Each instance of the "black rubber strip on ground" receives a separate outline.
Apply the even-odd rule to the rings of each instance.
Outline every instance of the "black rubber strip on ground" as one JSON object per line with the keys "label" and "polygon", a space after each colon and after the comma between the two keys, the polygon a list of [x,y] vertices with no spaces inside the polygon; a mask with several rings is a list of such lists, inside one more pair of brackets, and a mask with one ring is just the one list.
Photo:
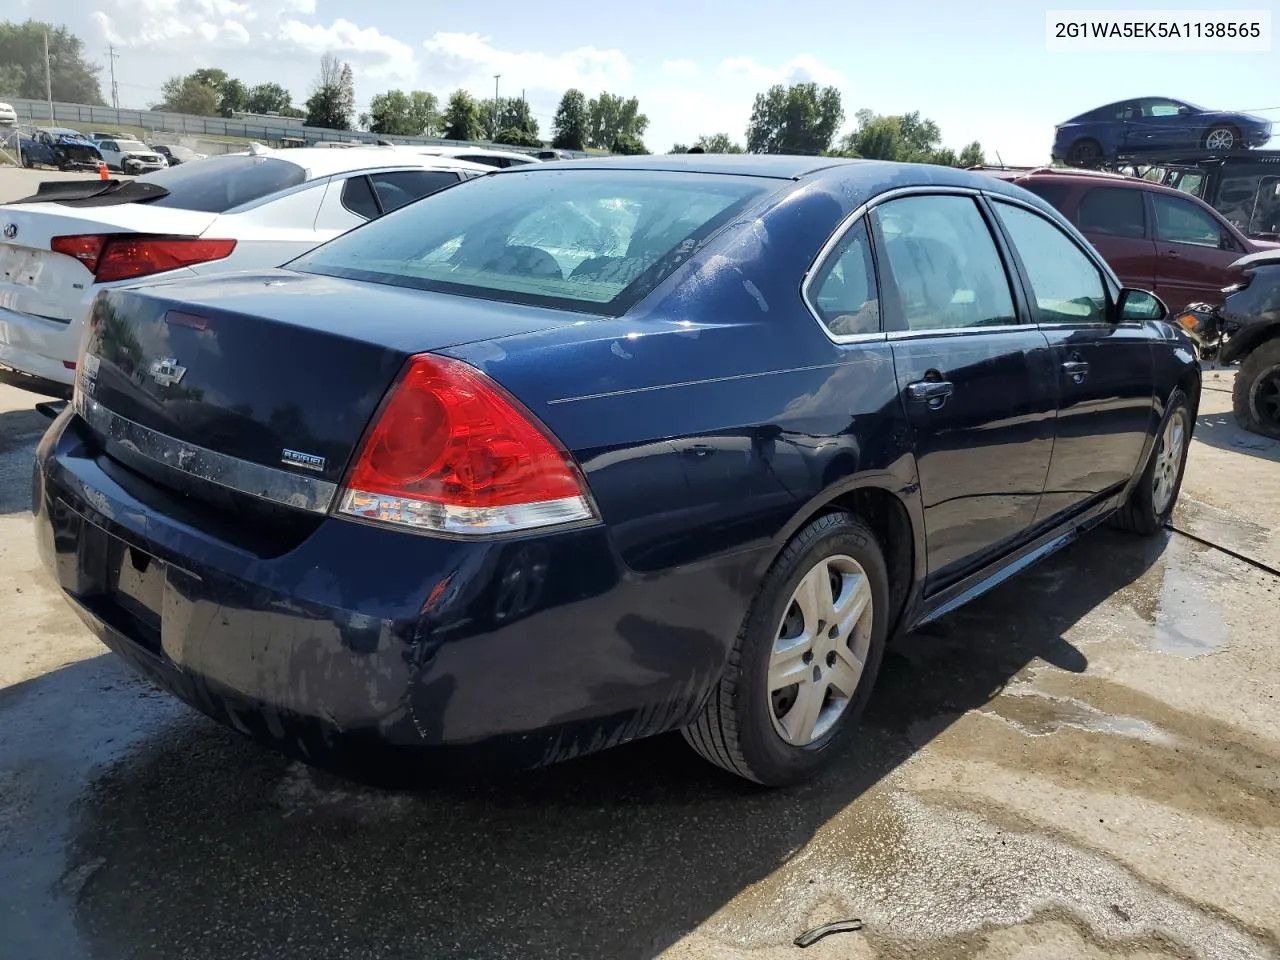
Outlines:
{"label": "black rubber strip on ground", "polygon": [[1172,531],[1211,548],[1215,549],[1273,576],[1280,578],[1280,570],[1274,567],[1202,537],[1168,523],[1166,527]]}

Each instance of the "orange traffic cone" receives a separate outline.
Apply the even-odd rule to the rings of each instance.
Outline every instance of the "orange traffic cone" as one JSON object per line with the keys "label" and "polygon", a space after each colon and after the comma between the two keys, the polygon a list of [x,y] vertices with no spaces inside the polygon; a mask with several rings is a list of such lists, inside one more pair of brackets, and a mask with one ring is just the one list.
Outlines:
{"label": "orange traffic cone", "polygon": [[109,173],[107,165],[103,162],[100,161],[98,165],[99,175],[100,180],[104,181],[109,179]]}

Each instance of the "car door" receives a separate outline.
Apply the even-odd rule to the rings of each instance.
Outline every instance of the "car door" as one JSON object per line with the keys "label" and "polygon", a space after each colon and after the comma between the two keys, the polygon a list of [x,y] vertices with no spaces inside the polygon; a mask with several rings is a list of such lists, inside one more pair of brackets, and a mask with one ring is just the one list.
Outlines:
{"label": "car door", "polygon": [[1093,259],[1066,231],[1041,213],[1008,200],[992,197],[991,202],[1025,278],[1035,320],[1051,345],[1059,402],[1053,453],[1036,523],[1054,519],[1084,507],[1127,483],[1136,470],[1154,414],[1154,360],[1150,330],[1144,323],[1116,321],[1113,306],[1118,290]]}
{"label": "car door", "polygon": [[1137,186],[1092,186],[1085,189],[1080,196],[1072,220],[1125,285],[1147,290],[1155,290],[1157,269],[1157,251],[1143,190]]}
{"label": "car door", "polygon": [[1014,287],[976,192],[958,191],[904,195],[875,206],[871,216],[885,296],[885,317],[899,390],[912,431],[925,522],[929,592],[943,589],[1009,550],[1033,525],[1048,468],[1053,442],[1057,382],[1046,337],[1032,325],[1019,289]]}
{"label": "car door", "polygon": [[1157,272],[1154,292],[1163,299],[1172,312],[1196,301],[1220,302],[1222,288],[1236,281],[1239,276],[1229,267],[1247,251],[1227,225],[1215,212],[1192,200],[1162,192],[1149,191],[1148,196],[1154,225],[1157,251]]}

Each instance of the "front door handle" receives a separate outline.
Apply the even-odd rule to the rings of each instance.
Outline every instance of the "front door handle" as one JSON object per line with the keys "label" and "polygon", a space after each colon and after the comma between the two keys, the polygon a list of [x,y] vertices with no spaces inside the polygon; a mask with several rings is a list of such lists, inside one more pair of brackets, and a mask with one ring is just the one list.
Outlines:
{"label": "front door handle", "polygon": [[1181,254],[1177,250],[1171,249],[1167,249],[1165,254],[1168,259],[1175,260],[1181,259]]}
{"label": "front door handle", "polygon": [[940,380],[923,380],[911,383],[907,387],[907,396],[914,401],[927,402],[933,407],[938,407],[954,392],[954,386],[952,382]]}
{"label": "front door handle", "polygon": [[1062,368],[1065,373],[1072,378],[1074,382],[1078,384],[1083,382],[1089,371],[1089,366],[1088,362],[1077,360],[1062,362]]}

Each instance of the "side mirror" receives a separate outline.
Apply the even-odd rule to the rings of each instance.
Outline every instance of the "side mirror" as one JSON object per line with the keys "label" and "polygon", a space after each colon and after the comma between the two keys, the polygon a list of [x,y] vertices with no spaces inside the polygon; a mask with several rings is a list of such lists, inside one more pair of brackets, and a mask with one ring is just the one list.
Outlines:
{"label": "side mirror", "polygon": [[1168,308],[1156,295],[1147,291],[1131,288],[1125,288],[1121,290],[1116,309],[1117,322],[1136,322],[1165,319],[1168,315]]}

